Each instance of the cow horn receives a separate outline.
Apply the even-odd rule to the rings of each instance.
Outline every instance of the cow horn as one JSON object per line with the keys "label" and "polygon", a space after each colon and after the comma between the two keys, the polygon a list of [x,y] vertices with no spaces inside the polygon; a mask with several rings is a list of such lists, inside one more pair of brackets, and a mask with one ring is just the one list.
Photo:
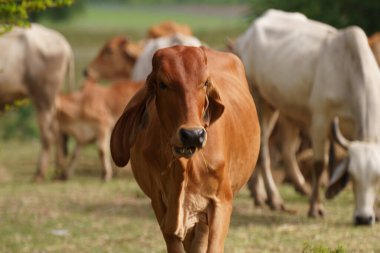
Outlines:
{"label": "cow horn", "polygon": [[333,121],[332,128],[332,132],[334,140],[343,148],[346,150],[348,150],[350,143],[350,141],[345,138],[342,134],[339,128],[339,121],[338,117],[335,117]]}

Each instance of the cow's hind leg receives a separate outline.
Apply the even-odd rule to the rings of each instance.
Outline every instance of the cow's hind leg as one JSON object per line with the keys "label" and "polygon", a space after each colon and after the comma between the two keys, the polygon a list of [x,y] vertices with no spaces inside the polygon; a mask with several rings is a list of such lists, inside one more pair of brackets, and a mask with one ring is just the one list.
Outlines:
{"label": "cow's hind leg", "polygon": [[42,149],[39,156],[38,162],[37,169],[34,180],[39,181],[46,179],[47,170],[49,166],[50,156],[50,152],[55,140],[55,132],[56,134],[54,122],[55,116],[53,108],[47,109],[37,109],[37,119],[39,127],[40,133],[40,138],[42,146]]}
{"label": "cow's hind leg", "polygon": [[71,155],[70,154],[67,160],[66,158],[67,162],[66,160],[63,165],[59,165],[61,166],[57,172],[55,176],[55,179],[60,180],[67,180],[71,177],[74,172],[75,166],[76,166],[79,155],[81,149],[81,145],[77,142],[73,151]]}
{"label": "cow's hind leg", "polygon": [[296,190],[302,194],[306,195],[310,195],[310,189],[305,180],[299,168],[298,163],[296,157],[296,153],[299,148],[300,144],[300,133],[299,128],[293,124],[283,117],[280,118],[281,126],[280,131],[282,131],[283,140],[282,143],[282,155],[286,166],[287,174],[291,179],[293,183]]}
{"label": "cow's hind leg", "polygon": [[208,244],[209,228],[207,224],[201,221],[199,221],[192,229],[187,231],[187,234],[183,242],[183,244],[184,248],[187,253],[207,253],[208,248]]}
{"label": "cow's hind leg", "polygon": [[249,180],[247,185],[250,192],[250,194],[254,201],[255,206],[260,207],[264,206],[267,202],[268,198],[265,189],[262,174],[262,168],[258,168],[261,166],[259,164],[258,166],[254,171],[252,175]]}

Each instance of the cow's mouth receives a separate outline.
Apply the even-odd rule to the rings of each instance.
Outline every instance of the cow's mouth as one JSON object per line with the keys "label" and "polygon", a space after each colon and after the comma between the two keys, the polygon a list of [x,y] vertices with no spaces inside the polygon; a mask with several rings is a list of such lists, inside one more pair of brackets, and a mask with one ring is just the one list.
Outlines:
{"label": "cow's mouth", "polygon": [[174,147],[173,150],[176,156],[180,156],[184,157],[189,158],[195,153],[196,149],[196,147],[195,146],[191,146],[189,147]]}

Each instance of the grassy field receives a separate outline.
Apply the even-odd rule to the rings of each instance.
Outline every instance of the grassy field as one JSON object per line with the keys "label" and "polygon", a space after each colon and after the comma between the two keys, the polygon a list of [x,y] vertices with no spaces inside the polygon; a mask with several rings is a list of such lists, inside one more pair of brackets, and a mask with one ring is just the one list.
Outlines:
{"label": "grassy field", "polygon": [[[1,116],[0,123],[0,136],[7,136],[8,131],[14,131],[17,138],[0,141],[0,253],[40,253],[44,252],[81,253],[111,252],[146,253],[165,252],[165,245],[148,200],[137,186],[129,169],[119,170],[114,180],[105,184],[100,181],[100,164],[94,147],[87,147],[80,157],[76,172],[72,179],[66,183],[49,181],[41,184],[32,184],[31,179],[35,170],[39,145],[38,140],[33,136],[26,141],[18,131],[35,131],[34,112],[27,107],[21,111],[13,111]],[[371,228],[352,227],[353,199],[350,187],[334,200],[326,203],[327,215],[324,219],[310,219],[306,218],[307,206],[307,199],[296,194],[291,187],[284,185],[280,189],[288,207],[298,211],[294,214],[280,213],[254,207],[245,187],[237,197],[226,246],[226,253],[297,252],[346,252],[380,253],[380,228],[378,224]],[[134,39],[139,39],[145,36],[147,26],[165,19],[172,19],[192,25],[196,35],[213,47],[222,48],[225,37],[237,37],[248,25],[244,18],[222,14],[205,15],[202,11],[196,13],[167,8],[116,6],[94,6],[67,24],[46,24],[62,32],[72,44],[76,57],[76,68],[78,84],[81,80],[80,72],[95,54],[105,40],[117,34],[127,35]]]}

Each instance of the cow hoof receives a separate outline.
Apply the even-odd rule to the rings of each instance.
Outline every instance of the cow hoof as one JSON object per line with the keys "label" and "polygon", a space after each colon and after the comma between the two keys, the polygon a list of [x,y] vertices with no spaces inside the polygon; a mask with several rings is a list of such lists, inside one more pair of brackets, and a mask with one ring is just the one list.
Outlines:
{"label": "cow hoof", "polygon": [[315,206],[314,206],[309,209],[308,216],[312,218],[324,217],[325,213],[323,206],[320,204]]}
{"label": "cow hoof", "polygon": [[286,209],[282,200],[268,200],[268,202],[267,203],[271,210],[278,211],[285,211]]}
{"label": "cow hoof", "polygon": [[265,199],[253,198],[254,206],[257,207],[262,207],[266,206],[267,201]]}
{"label": "cow hoof", "polygon": [[103,174],[102,179],[104,182],[108,182],[112,179],[112,175],[104,175]]}
{"label": "cow hoof", "polygon": [[40,183],[44,181],[45,179],[45,177],[43,175],[39,174],[37,174],[33,179],[32,181],[35,183]]}
{"label": "cow hoof", "polygon": [[65,173],[57,173],[53,178],[54,181],[67,181],[69,178],[69,176]]}
{"label": "cow hoof", "polygon": [[294,187],[296,191],[297,192],[302,195],[305,196],[309,196],[311,195],[311,191],[310,187],[306,184],[302,185],[295,185]]}

